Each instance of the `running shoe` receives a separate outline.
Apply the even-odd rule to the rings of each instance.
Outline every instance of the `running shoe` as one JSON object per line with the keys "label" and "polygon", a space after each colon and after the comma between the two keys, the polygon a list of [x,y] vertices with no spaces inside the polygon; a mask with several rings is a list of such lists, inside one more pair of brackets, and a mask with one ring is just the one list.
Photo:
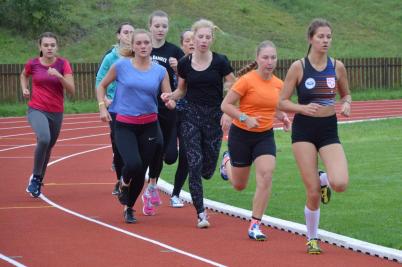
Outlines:
{"label": "running shoe", "polygon": [[228,151],[225,151],[223,154],[222,161],[220,167],[220,172],[222,179],[226,181],[227,179],[228,181],[228,178],[226,166],[227,161],[230,160],[230,156]]}
{"label": "running shoe", "polygon": [[198,215],[198,220],[197,227],[201,229],[203,228],[207,228],[211,225],[210,224],[208,221],[208,216],[205,210],[204,212],[203,212],[199,214]]}
{"label": "running shoe", "polygon": [[262,233],[262,231],[260,229],[260,224],[258,223],[253,223],[250,227],[248,231],[248,235],[250,239],[251,239],[259,241],[265,241],[266,239],[266,235]]}
{"label": "running shoe", "polygon": [[[331,190],[329,186],[327,185],[322,185],[321,188],[321,202],[324,204],[328,204],[330,202],[331,194]],[[326,173],[322,171],[318,171],[319,178],[322,174]]]}
{"label": "running shoe", "polygon": [[323,251],[320,249],[319,242],[317,239],[311,239],[306,243],[307,247],[307,253],[310,254],[319,254]]}
{"label": "running shoe", "polygon": [[41,192],[41,186],[43,185],[42,180],[38,177],[31,175],[29,179],[29,181],[28,185],[26,189],[26,192],[30,193],[32,197],[36,198],[40,196]]}
{"label": "running shoe", "polygon": [[160,200],[159,190],[158,190],[156,185],[152,186],[154,187],[148,187],[147,189],[151,197],[151,201],[152,205],[157,206],[161,205],[162,203],[161,198]]}
{"label": "running shoe", "polygon": [[136,223],[137,221],[137,220],[134,216],[133,209],[131,207],[127,207],[127,209],[123,211],[124,221],[127,223]]}
{"label": "running shoe", "polygon": [[184,204],[182,200],[177,196],[173,196],[172,198],[171,196],[170,203],[171,207],[176,208],[180,208],[184,206]]}
{"label": "running shoe", "polygon": [[121,180],[117,181],[112,192],[112,195],[118,195],[119,193],[120,181]]}
{"label": "running shoe", "polygon": [[155,208],[151,202],[151,197],[148,191],[149,190],[145,190],[144,194],[142,195],[143,207],[143,214],[147,216],[151,216],[155,215]]}

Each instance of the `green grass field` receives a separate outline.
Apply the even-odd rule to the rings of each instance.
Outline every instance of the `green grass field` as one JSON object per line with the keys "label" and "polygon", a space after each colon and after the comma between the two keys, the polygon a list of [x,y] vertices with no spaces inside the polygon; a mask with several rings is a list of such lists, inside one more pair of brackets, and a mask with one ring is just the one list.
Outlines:
{"label": "green grass field", "polygon": [[[402,211],[402,183],[401,179],[402,169],[402,119],[387,119],[389,120],[339,125],[339,133],[349,162],[350,182],[347,191],[343,193],[333,193],[330,204],[321,206],[321,217],[320,228],[333,232],[377,244],[402,250]],[[305,191],[291,150],[290,135],[281,131],[276,131],[275,134],[278,151],[277,156],[277,165],[273,181],[272,196],[266,214],[275,217],[304,224]],[[252,198],[255,190],[255,176],[253,171],[250,177],[247,189],[241,192],[235,191],[228,182],[221,180],[218,168],[213,177],[210,181],[204,180],[204,197],[217,201],[250,210]],[[176,165],[169,166],[165,165],[161,177],[172,184]],[[223,143],[221,154],[226,148],[227,144]],[[188,193],[188,183],[183,187]]]}

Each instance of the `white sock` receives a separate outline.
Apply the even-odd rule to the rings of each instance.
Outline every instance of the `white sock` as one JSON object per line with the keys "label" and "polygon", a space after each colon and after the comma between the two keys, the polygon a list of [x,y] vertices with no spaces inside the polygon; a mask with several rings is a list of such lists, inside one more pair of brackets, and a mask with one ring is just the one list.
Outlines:
{"label": "white sock", "polygon": [[305,206],[305,210],[304,210],[306,222],[307,232],[307,236],[308,240],[313,239],[317,239],[318,237],[318,233],[317,235],[319,222],[320,216],[320,209],[313,211],[307,208],[307,206]]}
{"label": "white sock", "polygon": [[320,180],[320,185],[323,186],[329,186],[328,177],[326,172],[324,172],[319,176]]}
{"label": "white sock", "polygon": [[148,188],[152,190],[157,188],[157,185],[155,184],[149,183],[148,186]]}

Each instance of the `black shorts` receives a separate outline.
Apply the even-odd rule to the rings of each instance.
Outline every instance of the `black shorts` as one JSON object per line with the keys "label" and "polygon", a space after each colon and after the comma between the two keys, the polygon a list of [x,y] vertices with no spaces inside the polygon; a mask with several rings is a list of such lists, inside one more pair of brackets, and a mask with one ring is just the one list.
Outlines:
{"label": "black shorts", "polygon": [[228,145],[230,157],[232,166],[239,167],[245,167],[250,166],[255,159],[259,156],[264,155],[271,155],[276,157],[276,146],[274,138],[274,134],[273,129],[268,130],[263,132],[253,132],[242,129],[232,124],[230,128],[229,135]]}
{"label": "black shorts", "polygon": [[321,147],[331,144],[340,143],[338,135],[337,120],[336,114],[328,117],[313,117],[307,116],[300,114],[296,114],[293,120],[292,129],[292,143],[301,142],[308,142],[314,144],[318,152]]}

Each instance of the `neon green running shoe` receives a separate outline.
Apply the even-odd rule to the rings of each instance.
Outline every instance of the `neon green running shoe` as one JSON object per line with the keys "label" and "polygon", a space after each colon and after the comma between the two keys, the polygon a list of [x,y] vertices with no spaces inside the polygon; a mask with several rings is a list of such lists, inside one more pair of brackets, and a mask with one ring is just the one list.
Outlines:
{"label": "neon green running shoe", "polygon": [[312,239],[310,240],[306,243],[307,247],[307,253],[312,254],[319,254],[323,251],[320,249],[319,242],[317,239]]}

